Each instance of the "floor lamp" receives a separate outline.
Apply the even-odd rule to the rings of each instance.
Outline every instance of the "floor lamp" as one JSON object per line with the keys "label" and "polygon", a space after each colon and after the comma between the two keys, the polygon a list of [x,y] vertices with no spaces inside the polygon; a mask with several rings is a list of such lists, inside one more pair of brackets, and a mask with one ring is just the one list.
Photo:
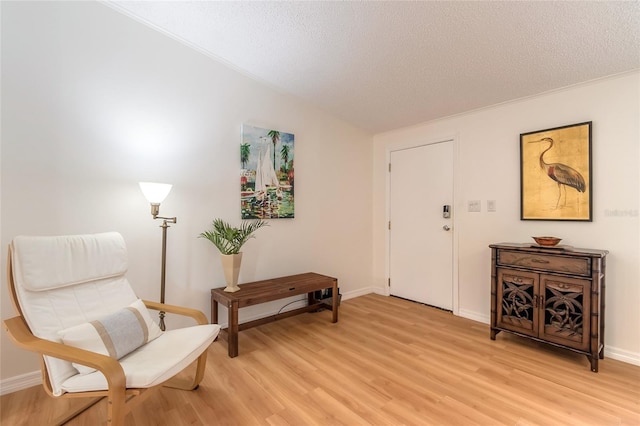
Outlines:
{"label": "floor lamp", "polygon": [[[159,219],[163,221],[161,226],[162,230],[162,249],[161,272],[161,290],[160,303],[165,303],[165,288],[166,266],[166,251],[167,229],[170,223],[177,223],[177,217],[168,218],[159,216],[159,210],[160,204],[170,192],[172,185],[160,183],[140,182],[139,184],[143,193],[151,205],[151,213],[154,219]],[[165,331],[165,325],[164,320],[165,312],[160,310],[159,315],[160,319],[159,326],[161,330]]]}

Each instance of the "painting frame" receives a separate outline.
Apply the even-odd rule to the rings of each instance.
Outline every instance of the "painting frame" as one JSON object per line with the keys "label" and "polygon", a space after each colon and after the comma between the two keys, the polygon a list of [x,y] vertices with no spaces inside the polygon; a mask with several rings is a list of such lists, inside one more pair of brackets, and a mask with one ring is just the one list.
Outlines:
{"label": "painting frame", "polygon": [[271,128],[264,128],[242,123],[240,151],[240,197],[241,219],[295,219],[294,177],[295,135]]}
{"label": "painting frame", "polygon": [[578,123],[520,134],[520,164],[521,220],[581,221],[592,222],[593,205],[592,142],[592,121]]}

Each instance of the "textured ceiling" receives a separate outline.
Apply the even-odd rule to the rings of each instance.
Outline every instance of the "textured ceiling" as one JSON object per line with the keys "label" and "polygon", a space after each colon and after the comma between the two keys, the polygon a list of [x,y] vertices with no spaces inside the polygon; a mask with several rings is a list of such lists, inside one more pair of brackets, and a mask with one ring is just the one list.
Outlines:
{"label": "textured ceiling", "polygon": [[204,1],[108,1],[112,7],[173,36],[238,70],[274,87],[303,99],[371,133],[381,132],[540,93],[606,76],[640,68],[640,2],[545,2],[531,1],[493,2],[483,1],[461,2],[348,2],[228,2]]}

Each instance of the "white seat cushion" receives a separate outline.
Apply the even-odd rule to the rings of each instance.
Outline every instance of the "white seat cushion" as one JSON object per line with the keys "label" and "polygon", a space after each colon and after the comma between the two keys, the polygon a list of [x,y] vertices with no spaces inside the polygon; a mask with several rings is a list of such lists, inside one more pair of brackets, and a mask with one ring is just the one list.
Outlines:
{"label": "white seat cushion", "polygon": [[[220,326],[216,324],[194,326],[176,330],[166,331],[159,337],[119,360],[126,375],[126,387],[131,388],[148,388],[161,383],[172,377],[196,360],[201,353],[213,342],[220,330]],[[62,389],[66,392],[80,392],[96,390],[108,390],[107,381],[102,373],[98,371],[84,375],[78,374],[69,378],[62,383]]]}

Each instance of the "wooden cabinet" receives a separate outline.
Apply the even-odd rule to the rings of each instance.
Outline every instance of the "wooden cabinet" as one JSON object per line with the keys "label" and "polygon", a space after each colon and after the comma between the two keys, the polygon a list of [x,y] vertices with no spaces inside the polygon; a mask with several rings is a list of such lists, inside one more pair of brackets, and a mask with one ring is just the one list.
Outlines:
{"label": "wooden cabinet", "polygon": [[591,363],[591,371],[598,372],[598,359],[604,358],[605,260],[607,251],[571,248],[567,247],[547,248],[525,244],[502,243],[489,245],[492,251],[491,280],[491,339],[495,340],[497,332],[505,331],[572,350],[586,355]]}

